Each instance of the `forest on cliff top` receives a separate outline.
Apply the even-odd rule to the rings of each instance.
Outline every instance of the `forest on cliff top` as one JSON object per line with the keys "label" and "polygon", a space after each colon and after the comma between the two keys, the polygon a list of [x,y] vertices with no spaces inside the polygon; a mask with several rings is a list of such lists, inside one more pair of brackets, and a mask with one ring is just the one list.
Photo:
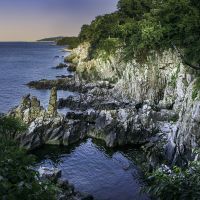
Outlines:
{"label": "forest on cliff top", "polygon": [[142,0],[119,0],[117,7],[117,11],[113,13],[101,16],[97,16],[89,25],[83,25],[80,32],[79,37],[80,42],[88,41],[91,45],[90,52],[90,58],[94,58],[101,50],[105,51],[109,54],[113,53],[119,48],[123,49],[124,60],[128,60],[135,59],[140,62],[145,62],[146,58],[154,50],[158,52],[162,52],[170,48],[175,50],[182,59],[184,63],[195,69],[200,69],[200,36],[199,38],[200,30],[200,0]]}

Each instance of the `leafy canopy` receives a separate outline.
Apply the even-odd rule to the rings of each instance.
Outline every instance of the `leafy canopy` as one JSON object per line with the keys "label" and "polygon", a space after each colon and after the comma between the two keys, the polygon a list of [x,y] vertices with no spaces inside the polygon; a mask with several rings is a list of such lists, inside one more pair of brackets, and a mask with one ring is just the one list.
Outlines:
{"label": "leafy canopy", "polygon": [[[191,63],[191,65],[199,66],[200,62],[200,1],[196,0],[139,0],[119,0],[118,5],[118,10],[114,13],[108,14],[103,16],[99,16],[88,25],[83,26],[79,35],[81,42],[88,41],[91,43],[91,57],[95,56],[99,49],[103,49],[109,53],[109,52],[113,53],[117,49],[121,47],[124,51],[124,55],[127,60],[136,59],[143,62],[152,51],[156,51],[160,52],[176,47],[180,52],[182,59],[186,64]],[[104,49],[106,45],[104,44],[110,42],[109,38],[113,38],[117,41],[117,45],[111,45],[109,49]]]}

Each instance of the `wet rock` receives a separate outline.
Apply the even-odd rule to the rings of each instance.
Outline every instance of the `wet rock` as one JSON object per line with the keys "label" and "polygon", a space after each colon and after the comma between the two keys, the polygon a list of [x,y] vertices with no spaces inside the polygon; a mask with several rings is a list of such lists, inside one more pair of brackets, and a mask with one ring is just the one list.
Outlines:
{"label": "wet rock", "polygon": [[91,108],[97,110],[112,110],[116,109],[123,108],[130,106],[130,103],[128,102],[121,102],[117,101],[111,97],[107,95],[105,94],[107,93],[100,93],[100,95],[96,95],[96,93],[93,94],[90,90],[90,92],[82,94],[81,94],[78,96],[70,96],[65,99],[63,98],[59,99],[58,104],[58,108],[61,109],[66,107],[71,109],[74,110],[80,110],[84,111]]}
{"label": "wet rock", "polygon": [[57,66],[52,68],[57,69],[61,69],[69,67],[68,66],[68,65],[64,63],[61,63]]}
{"label": "wet rock", "polygon": [[64,79],[67,78],[71,78],[69,79],[73,78],[73,75],[59,75],[61,76],[57,76],[55,77],[59,79],[60,78]]}
{"label": "wet rock", "polygon": [[68,189],[69,188],[69,184],[68,180],[58,179],[57,184],[60,188],[64,189]]}
{"label": "wet rock", "polygon": [[49,90],[53,88],[54,87],[56,87],[58,91],[59,90],[76,91],[87,92],[89,88],[83,87],[82,87],[81,83],[76,81],[74,76],[68,76],[65,78],[59,78],[55,80],[48,80],[44,79],[37,81],[32,81],[27,84],[30,88],[40,89],[49,89]]}
{"label": "wet rock", "polygon": [[61,179],[61,173],[62,173],[60,169],[52,167],[41,167],[38,169],[39,177],[40,181],[43,181],[48,180],[53,183],[56,184],[57,188],[58,188],[57,191],[56,199],[59,200],[92,200],[93,198],[91,195],[82,193],[78,191],[75,191],[75,189],[74,185],[70,184],[69,184],[68,180],[65,180]]}
{"label": "wet rock", "polygon": [[83,80],[80,80],[78,76],[76,75],[74,76],[68,76],[66,79],[62,78],[54,80],[48,80],[44,79],[37,81],[32,81],[27,84],[29,87],[37,89],[50,89],[54,87],[56,87],[58,91],[59,90],[78,91],[77,92],[85,93],[90,91],[97,87],[104,89],[110,88],[112,87],[108,82],[102,81],[94,83],[88,83]]}

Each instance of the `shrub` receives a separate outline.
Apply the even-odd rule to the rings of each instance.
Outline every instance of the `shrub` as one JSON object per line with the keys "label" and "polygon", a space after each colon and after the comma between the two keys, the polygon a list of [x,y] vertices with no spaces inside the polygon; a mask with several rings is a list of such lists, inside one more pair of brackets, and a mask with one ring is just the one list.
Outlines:
{"label": "shrub", "polygon": [[148,182],[149,186],[144,190],[147,192],[157,199],[164,200],[195,200],[199,199],[200,191],[200,162],[198,161],[194,161],[189,163],[189,166],[185,169],[175,166],[171,169],[168,167],[164,165],[163,166],[152,173],[148,175]]}
{"label": "shrub", "polygon": [[39,181],[37,172],[32,169],[31,166],[34,162],[34,157],[30,155],[23,149],[19,147],[17,143],[13,139],[13,135],[25,130],[25,126],[17,119],[10,117],[2,117],[0,120],[0,199],[11,200],[19,199],[24,200],[51,200],[55,199],[55,194],[54,185],[47,183],[41,182]]}

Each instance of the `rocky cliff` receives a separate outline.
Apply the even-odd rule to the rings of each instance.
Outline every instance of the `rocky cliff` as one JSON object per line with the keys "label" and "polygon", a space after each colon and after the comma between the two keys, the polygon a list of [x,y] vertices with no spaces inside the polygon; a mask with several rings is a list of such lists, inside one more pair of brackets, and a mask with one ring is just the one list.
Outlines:
{"label": "rocky cliff", "polygon": [[[76,72],[74,77],[68,77],[55,80],[45,80],[32,82],[31,87],[52,89],[48,109],[46,110],[40,106],[40,102],[35,97],[25,96],[18,107],[13,110],[8,114],[19,118],[29,125],[29,130],[18,137],[22,145],[29,149],[33,149],[45,143],[50,144],[55,144],[68,145],[87,137],[93,137],[105,141],[106,145],[110,147],[119,146],[128,144],[141,145],[147,151],[148,159],[153,167],[158,164],[160,160],[166,159],[171,163],[179,163],[183,164],[188,159],[193,158],[192,150],[200,145],[199,139],[200,133],[199,122],[200,124],[200,93],[199,95],[200,82],[198,75],[195,71],[191,71],[188,66],[183,65],[180,58],[175,53],[170,50],[160,54],[153,54],[149,56],[145,64],[139,64],[134,60],[128,63],[124,62],[120,55],[120,50],[114,55],[106,55],[102,53],[96,59],[88,60],[88,53],[89,43],[84,43],[74,50],[65,60],[69,68]],[[80,92],[78,96],[71,96],[65,99],[57,99],[56,88]],[[57,108],[64,108],[66,107],[72,109],[72,112],[68,112],[65,116],[57,112]]]}
{"label": "rocky cliff", "polygon": [[[73,50],[69,60],[76,65],[76,70],[79,75],[80,76],[91,81],[102,80],[107,80],[115,84],[111,95],[116,98],[124,101],[135,102],[142,105],[148,105],[149,113],[157,113],[156,116],[151,114],[151,120],[155,122],[156,129],[160,132],[164,134],[164,138],[167,138],[164,147],[166,157],[173,162],[190,157],[192,149],[193,149],[199,145],[200,128],[199,124],[200,120],[200,105],[199,80],[197,71],[192,70],[187,66],[183,65],[181,60],[176,53],[171,50],[161,53],[163,54],[152,53],[144,64],[140,64],[133,60],[129,63],[124,62],[119,51],[114,55],[105,56],[102,52],[97,59],[87,60],[88,55],[89,43],[85,43]],[[156,119],[159,110],[162,117]],[[132,116],[136,121],[136,116],[134,116],[134,112],[132,112]]]}

